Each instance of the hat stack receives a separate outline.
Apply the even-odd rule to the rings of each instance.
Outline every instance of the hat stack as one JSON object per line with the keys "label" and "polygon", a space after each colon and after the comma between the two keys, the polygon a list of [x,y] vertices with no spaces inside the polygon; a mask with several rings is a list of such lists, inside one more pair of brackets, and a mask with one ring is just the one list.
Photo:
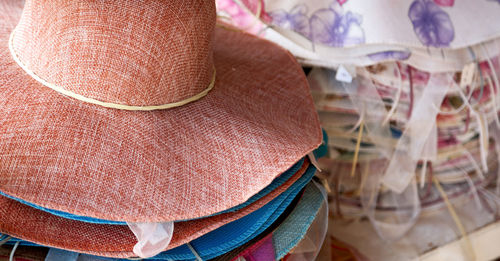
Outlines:
{"label": "hat stack", "polygon": [[[397,1],[311,0],[275,1],[257,0],[252,1],[237,1],[259,20],[254,27],[244,27],[253,30],[260,25],[257,35],[271,40],[289,49],[304,65],[313,67],[308,77],[322,125],[330,138],[329,159],[321,161],[329,170],[332,190],[334,194],[334,214],[339,217],[357,220],[367,216],[377,235],[389,243],[413,235],[410,241],[419,248],[417,255],[492,222],[499,197],[498,175],[500,154],[499,86],[500,60],[500,1],[475,1],[411,0]],[[383,250],[364,241],[359,224],[348,226],[341,222],[330,226],[332,235],[358,248],[370,257]],[[437,239],[439,233],[417,232],[421,226],[427,230],[430,225],[423,220],[435,209],[441,209],[439,220],[434,219],[434,230],[439,229],[443,236]],[[446,235],[444,225],[437,222],[447,218],[453,227],[451,235]],[[474,202],[476,210],[459,211],[468,201]],[[342,237],[334,231],[342,231]]]}
{"label": "hat stack", "polygon": [[316,171],[314,154],[321,157],[321,151],[316,150],[324,141],[306,77],[293,56],[273,43],[216,23],[215,2],[202,0],[146,1],[122,0],[118,1],[8,0],[0,2],[0,123],[0,232],[6,234],[3,243],[18,245],[52,247],[45,260],[71,260],[64,254],[76,259],[80,253],[109,258],[151,257],[156,260],[204,260],[222,257],[229,259],[264,255],[266,260],[280,259],[298,248],[312,224],[325,228],[326,204],[320,187],[310,182]]}

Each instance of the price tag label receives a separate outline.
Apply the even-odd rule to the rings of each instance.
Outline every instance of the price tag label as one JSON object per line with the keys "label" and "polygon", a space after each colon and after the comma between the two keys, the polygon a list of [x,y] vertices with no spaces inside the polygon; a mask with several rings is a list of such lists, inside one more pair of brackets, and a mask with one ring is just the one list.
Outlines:
{"label": "price tag label", "polygon": [[336,80],[343,82],[350,83],[352,82],[353,78],[352,76],[344,66],[340,65],[337,70],[336,77],[335,75]]}

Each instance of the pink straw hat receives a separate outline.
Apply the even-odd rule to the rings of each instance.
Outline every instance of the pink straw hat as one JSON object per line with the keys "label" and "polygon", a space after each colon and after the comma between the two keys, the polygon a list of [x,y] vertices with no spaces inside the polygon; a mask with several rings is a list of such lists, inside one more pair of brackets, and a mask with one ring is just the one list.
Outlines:
{"label": "pink straw hat", "polygon": [[110,220],[136,222],[162,222],[197,218],[222,211],[244,202],[305,155],[320,145],[322,138],[318,120],[305,77],[300,67],[288,52],[271,43],[240,32],[217,27],[214,2],[203,0],[100,1],[82,0],[68,1],[62,0],[26,1],[25,6],[21,0],[0,0],[0,156],[0,192],[43,207],[79,215]]}
{"label": "pink straw hat", "polygon": [[[108,225],[83,222],[56,216],[5,197],[0,196],[0,232],[11,236],[42,245],[84,253],[102,256],[120,258],[136,256],[132,251],[133,247],[138,241],[127,225]],[[303,166],[288,180],[283,184],[257,201],[235,212],[230,212],[199,219],[181,222],[175,222],[175,231],[167,249],[172,249],[196,239],[224,225],[239,219],[261,208],[286,191],[303,175],[310,165],[307,159]]]}

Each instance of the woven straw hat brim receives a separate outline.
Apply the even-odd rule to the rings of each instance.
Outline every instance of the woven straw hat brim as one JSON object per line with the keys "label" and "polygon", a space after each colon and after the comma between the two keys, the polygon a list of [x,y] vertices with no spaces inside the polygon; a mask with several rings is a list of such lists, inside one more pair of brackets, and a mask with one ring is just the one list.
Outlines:
{"label": "woven straw hat brim", "polygon": [[[276,254],[279,256],[285,255],[299,243],[303,239],[307,230],[307,234],[312,233],[311,228],[320,213],[324,218],[327,214],[327,210],[323,195],[317,187],[306,181],[303,185],[290,189],[296,191],[286,196],[280,203],[276,202],[280,206],[272,213],[269,211],[260,212],[263,208],[243,218],[231,223],[200,238],[189,243],[204,260],[215,258],[214,260],[232,260],[235,256],[240,255],[246,256],[246,253],[250,253],[255,250],[264,238],[272,237]],[[188,247],[186,245],[164,252],[147,260],[196,260],[196,258]],[[13,238],[5,244],[12,245],[19,241],[20,246],[38,246],[32,243],[15,238]],[[263,222],[258,220],[266,217],[260,217],[263,215],[272,216]],[[234,249],[221,256],[218,256],[229,249]],[[101,257],[89,256],[85,256],[92,259]],[[322,204],[325,208],[318,212]],[[317,223],[321,226],[326,225],[325,223]],[[236,236],[226,236],[233,233]]]}
{"label": "woven straw hat brim", "polygon": [[272,182],[278,176],[305,155],[320,145],[322,137],[317,116],[304,74],[294,58],[286,51],[271,43],[243,33],[220,28],[216,28],[214,57],[217,76],[215,87],[207,96],[195,102],[173,109],[146,112],[135,112],[104,108],[64,96],[42,85],[28,76],[13,60],[8,50],[8,39],[20,16],[22,9],[21,1],[0,0],[0,154],[0,190],[9,195],[43,207],[83,216],[116,221],[145,222],[160,222],[192,219],[220,212],[242,203]]}
{"label": "woven straw hat brim", "polygon": [[[209,260],[228,252],[244,244],[266,230],[288,207],[300,193],[305,186],[310,182],[316,170],[312,165],[306,172],[300,180],[277,198],[263,207],[242,218],[227,224],[197,239],[190,242],[191,246],[193,247],[203,260]],[[196,260],[196,257],[188,246],[184,245],[160,254],[154,258],[168,260]],[[273,207],[275,211],[270,211]]]}
{"label": "woven straw hat brim", "polygon": [[[304,158],[295,164],[289,169],[273,180],[273,182],[265,188],[258,193],[253,196],[247,201],[230,209],[228,209],[222,212],[213,214],[214,215],[237,211],[257,201],[269,193],[278,188],[286,182],[296,174],[300,170],[306,159]],[[23,204],[45,211],[53,215],[60,216],[67,219],[71,219],[84,222],[101,224],[118,225],[127,225],[127,223],[125,222],[104,220],[81,216],[74,215],[69,213],[43,208],[28,202],[24,201],[3,193],[0,190],[0,196],[4,196],[11,199],[18,201]],[[182,221],[180,220],[175,222]]]}
{"label": "woven straw hat brim", "polygon": [[[0,232],[21,239],[38,244],[77,252],[109,257],[122,258],[135,256],[132,250],[136,242],[136,238],[127,226],[119,225],[107,225],[90,223],[63,218],[25,205],[17,201],[0,196]],[[302,176],[311,165],[307,159],[299,171],[282,185],[257,201],[242,209],[237,211],[185,222],[176,222],[173,236],[168,249],[172,249],[202,236],[228,223],[241,218],[259,209],[283,193],[291,187],[303,182]]]}
{"label": "woven straw hat brim", "polygon": [[[253,240],[244,245],[213,260],[224,261],[235,260],[239,257],[247,258],[245,260],[259,260],[264,257],[259,255],[258,249],[270,239],[274,248],[274,260],[282,260],[289,253],[295,248],[304,240],[308,241],[307,245],[310,247],[315,243],[311,238],[317,238],[321,236],[316,234],[321,227],[327,229],[327,223],[328,207],[325,201],[326,199],[322,193],[321,189],[313,183],[309,183],[305,188],[300,199],[287,216],[277,224],[274,224],[266,231]],[[293,258],[289,260],[312,260],[310,256],[305,257],[303,256],[297,259]]]}

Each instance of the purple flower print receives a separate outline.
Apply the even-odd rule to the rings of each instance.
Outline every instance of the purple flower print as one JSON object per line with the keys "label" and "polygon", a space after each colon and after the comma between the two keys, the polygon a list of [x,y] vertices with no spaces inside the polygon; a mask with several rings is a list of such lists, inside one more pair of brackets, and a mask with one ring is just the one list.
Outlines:
{"label": "purple flower print", "polygon": [[411,56],[411,52],[407,51],[386,51],[382,52],[379,52],[367,55],[371,60],[379,62],[379,61],[396,60],[406,60]]}
{"label": "purple flower print", "polygon": [[454,38],[454,28],[452,23],[448,14],[441,9],[434,1],[426,0],[416,0],[411,4],[408,15],[413,25],[416,35],[423,45],[437,47],[447,47]]}
{"label": "purple flower print", "polygon": [[328,9],[320,9],[311,15],[310,21],[312,42],[321,43],[329,46],[340,47],[364,43],[365,41],[365,37],[364,32],[361,26],[362,20],[362,16],[349,11],[345,13],[343,11],[340,7],[334,4]]}
{"label": "purple flower print", "polygon": [[277,10],[269,13],[272,20],[272,24],[273,24],[282,28],[289,29],[298,33],[308,38],[310,37],[309,24],[309,20],[307,16],[307,6],[301,4],[296,6],[289,12],[282,10]]}

